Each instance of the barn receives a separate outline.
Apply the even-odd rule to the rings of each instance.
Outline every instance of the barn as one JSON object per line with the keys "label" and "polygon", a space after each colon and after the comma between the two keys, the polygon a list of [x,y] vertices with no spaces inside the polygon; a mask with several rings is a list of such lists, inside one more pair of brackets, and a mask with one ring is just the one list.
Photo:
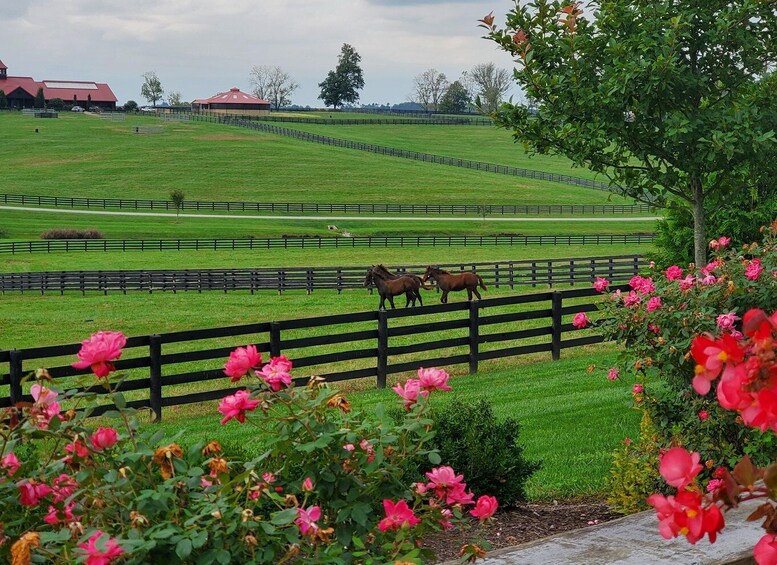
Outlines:
{"label": "barn", "polygon": [[192,107],[194,111],[205,110],[217,113],[251,115],[268,114],[270,111],[271,103],[255,96],[242,92],[238,87],[233,87],[228,91],[219,93],[207,99],[200,99],[192,101]]}
{"label": "barn", "polygon": [[59,80],[51,80],[37,81],[30,77],[14,76],[8,76],[8,67],[0,60],[0,89],[6,94],[9,108],[21,109],[33,107],[35,98],[39,88],[43,89],[44,97],[47,103],[56,98],[62,99],[66,104],[77,105],[87,108],[98,107],[104,110],[115,110],[117,101],[116,96],[107,84],[85,81]]}

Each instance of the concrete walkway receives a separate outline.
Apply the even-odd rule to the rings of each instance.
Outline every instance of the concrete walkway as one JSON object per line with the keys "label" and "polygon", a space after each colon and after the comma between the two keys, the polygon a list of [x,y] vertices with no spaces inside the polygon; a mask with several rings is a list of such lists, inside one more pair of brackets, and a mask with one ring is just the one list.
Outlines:
{"label": "concrete walkway", "polygon": [[[253,215],[184,213],[179,216],[185,218],[234,219],[265,220],[276,220],[353,221],[370,221],[408,222],[419,221],[425,222],[434,221],[479,222],[616,222],[635,222],[652,221],[662,219],[654,216],[640,217],[513,217],[506,218],[489,216],[485,221],[480,217],[403,216],[319,216],[297,215]],[[132,212],[47,208],[12,206],[2,205],[0,210],[10,210],[67,214],[80,214],[95,215],[176,218],[176,213]]]}
{"label": "concrete walkway", "polygon": [[599,525],[563,533],[527,544],[490,552],[486,559],[478,562],[484,565],[542,565],[546,564],[561,565],[579,564],[592,565],[616,564],[621,565],[651,565],[655,564],[694,565],[747,564],[754,563],[752,556],[753,547],[765,533],[758,522],[745,522],[746,518],[760,502],[753,501],[725,514],[726,526],[713,545],[706,538],[694,545],[689,544],[684,537],[666,541],[658,532],[658,521],[654,511],[643,512]]}

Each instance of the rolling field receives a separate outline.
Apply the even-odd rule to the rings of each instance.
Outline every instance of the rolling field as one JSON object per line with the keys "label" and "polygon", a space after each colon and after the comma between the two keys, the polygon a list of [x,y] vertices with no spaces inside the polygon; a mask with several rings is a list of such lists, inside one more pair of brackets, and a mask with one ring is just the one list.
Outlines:
{"label": "rolling field", "polygon": [[[540,204],[619,204],[632,202],[601,191],[376,155],[310,143],[223,125],[194,122],[166,123],[162,134],[137,135],[130,132],[133,124],[159,124],[157,118],[131,116],[124,122],[109,122],[91,116],[60,114],[60,119],[44,121],[9,113],[1,113],[0,124],[4,138],[0,153],[4,168],[3,191],[8,193],[113,198],[140,198],[167,199],[171,190],[180,188],[188,199],[209,200],[317,202],[356,202]],[[510,161],[502,164],[540,169],[500,131],[486,127],[458,127],[455,135],[465,137],[460,146],[481,144],[479,137],[489,132],[506,147],[500,154]],[[558,167],[569,167],[568,161],[558,158]]]}

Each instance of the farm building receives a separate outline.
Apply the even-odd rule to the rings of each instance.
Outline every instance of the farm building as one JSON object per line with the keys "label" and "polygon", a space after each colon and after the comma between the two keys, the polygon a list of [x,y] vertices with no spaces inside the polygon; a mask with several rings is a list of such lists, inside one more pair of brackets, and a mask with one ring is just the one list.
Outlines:
{"label": "farm building", "polygon": [[233,87],[229,91],[219,93],[207,99],[199,99],[192,102],[192,106],[193,110],[206,110],[218,113],[231,114],[266,114],[270,112],[271,103],[250,94],[244,93],[238,87]]}
{"label": "farm building", "polygon": [[30,77],[8,76],[8,67],[0,60],[0,90],[5,91],[9,108],[32,108],[39,88],[43,89],[44,97],[47,103],[53,99],[58,98],[62,100],[67,104],[78,105],[85,108],[96,107],[107,110],[115,110],[117,99],[110,87],[106,84],[86,81],[58,80],[51,80],[37,81]]}

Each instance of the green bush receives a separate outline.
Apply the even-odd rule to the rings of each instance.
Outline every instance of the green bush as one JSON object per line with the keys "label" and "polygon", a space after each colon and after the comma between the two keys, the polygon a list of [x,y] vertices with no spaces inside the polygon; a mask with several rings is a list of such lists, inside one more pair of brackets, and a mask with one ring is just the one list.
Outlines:
{"label": "green bush", "polygon": [[481,398],[476,404],[466,404],[460,401],[433,408],[431,415],[436,433],[431,445],[439,451],[441,459],[466,477],[468,485],[476,496],[485,493],[496,496],[503,507],[509,507],[526,500],[525,483],[540,466],[540,462],[525,460],[523,453],[524,447],[519,444],[520,424],[512,417],[499,422],[489,401]]}
{"label": "green bush", "polygon": [[61,228],[55,228],[44,231],[41,235],[41,239],[48,240],[71,239],[105,239],[103,233],[97,230],[93,229]]}

